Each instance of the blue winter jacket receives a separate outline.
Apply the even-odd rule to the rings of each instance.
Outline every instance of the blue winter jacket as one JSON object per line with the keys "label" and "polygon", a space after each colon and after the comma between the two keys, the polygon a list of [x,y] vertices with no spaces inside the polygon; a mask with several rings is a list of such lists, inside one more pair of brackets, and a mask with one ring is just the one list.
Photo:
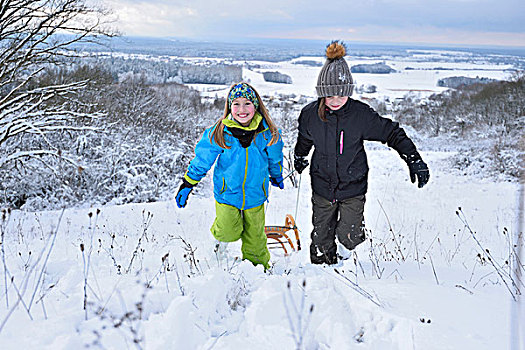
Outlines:
{"label": "blue winter jacket", "polygon": [[195,149],[195,158],[191,161],[185,176],[186,180],[194,184],[200,181],[215,163],[213,178],[214,188],[214,195],[217,202],[233,206],[242,210],[253,208],[262,205],[268,198],[269,177],[275,178],[282,176],[283,146],[282,138],[279,131],[279,139],[275,144],[268,146],[272,136],[267,124],[262,118],[263,130],[256,133],[253,141],[247,148],[243,148],[238,139],[234,137],[225,125],[224,132],[224,137],[227,145],[232,147],[228,149],[221,148],[212,139],[210,142],[210,136],[215,126],[206,129]]}

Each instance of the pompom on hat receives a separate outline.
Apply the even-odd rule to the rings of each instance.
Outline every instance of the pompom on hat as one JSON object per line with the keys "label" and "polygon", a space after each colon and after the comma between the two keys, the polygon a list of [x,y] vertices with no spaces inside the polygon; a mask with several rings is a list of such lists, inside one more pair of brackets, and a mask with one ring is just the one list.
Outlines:
{"label": "pompom on hat", "polygon": [[355,85],[348,65],[344,58],[346,51],[346,46],[338,41],[333,41],[326,47],[326,55],[327,59],[322,68],[319,74],[317,82],[316,90],[318,97],[337,96],[351,96]]}

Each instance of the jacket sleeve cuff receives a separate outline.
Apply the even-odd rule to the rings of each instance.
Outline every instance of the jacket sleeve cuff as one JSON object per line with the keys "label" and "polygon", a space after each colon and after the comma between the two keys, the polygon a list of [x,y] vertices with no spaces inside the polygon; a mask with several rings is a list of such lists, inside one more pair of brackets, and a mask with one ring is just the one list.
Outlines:
{"label": "jacket sleeve cuff", "polygon": [[190,184],[194,186],[199,183],[199,181],[191,179],[188,175],[187,172],[184,176],[184,179]]}
{"label": "jacket sleeve cuff", "polygon": [[418,152],[416,150],[414,153],[408,154],[401,154],[401,158],[406,162],[408,163],[412,163],[422,159],[422,158]]}

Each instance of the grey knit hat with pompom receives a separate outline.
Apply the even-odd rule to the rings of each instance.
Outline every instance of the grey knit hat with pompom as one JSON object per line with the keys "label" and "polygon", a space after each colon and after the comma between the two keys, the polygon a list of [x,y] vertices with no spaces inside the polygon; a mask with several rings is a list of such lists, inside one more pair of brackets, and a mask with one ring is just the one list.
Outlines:
{"label": "grey knit hat with pompom", "polygon": [[349,68],[344,58],[346,51],[344,44],[337,41],[333,41],[326,47],[326,55],[327,59],[322,68],[319,74],[317,82],[316,90],[318,97],[337,96],[351,96],[354,88],[354,82]]}

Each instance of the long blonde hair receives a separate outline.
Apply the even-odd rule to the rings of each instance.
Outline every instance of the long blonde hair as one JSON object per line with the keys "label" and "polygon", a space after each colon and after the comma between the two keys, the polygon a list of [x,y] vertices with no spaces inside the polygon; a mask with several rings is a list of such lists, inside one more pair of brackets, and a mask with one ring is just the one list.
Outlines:
{"label": "long blonde hair", "polygon": [[[214,142],[221,147],[225,149],[229,149],[232,147],[227,145],[224,136],[224,125],[221,120],[225,119],[231,112],[228,102],[228,96],[226,98],[224,112],[223,116],[219,118],[217,122],[214,124],[214,128],[210,136],[210,142]],[[250,87],[254,91],[256,96],[259,103],[259,106],[257,110],[263,117],[267,124],[270,130],[272,137],[267,146],[270,146],[276,143],[279,139],[279,132],[277,127],[271,118],[269,113],[258,93],[250,84],[244,83]],[[238,84],[238,83],[231,85],[228,95],[231,91],[234,86]]]}

